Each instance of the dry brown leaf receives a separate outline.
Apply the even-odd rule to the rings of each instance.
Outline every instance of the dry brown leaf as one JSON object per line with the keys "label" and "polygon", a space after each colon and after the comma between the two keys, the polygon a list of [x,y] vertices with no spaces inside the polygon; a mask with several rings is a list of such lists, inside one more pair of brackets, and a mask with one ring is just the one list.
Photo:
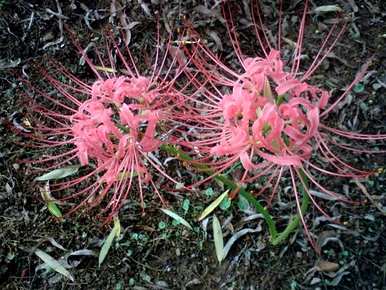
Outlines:
{"label": "dry brown leaf", "polygon": [[339,264],[336,263],[323,260],[321,260],[317,263],[316,267],[318,271],[323,272],[334,272],[339,269]]}

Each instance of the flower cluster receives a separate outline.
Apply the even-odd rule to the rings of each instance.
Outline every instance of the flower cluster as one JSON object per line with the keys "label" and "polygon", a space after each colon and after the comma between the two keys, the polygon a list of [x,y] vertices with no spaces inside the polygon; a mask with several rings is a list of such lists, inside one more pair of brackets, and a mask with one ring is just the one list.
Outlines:
{"label": "flower cluster", "polygon": [[[266,59],[261,58],[245,59],[245,71],[235,83],[232,88],[232,93],[224,96],[220,103],[223,114],[224,122],[223,135],[219,144],[211,149],[211,153],[221,156],[239,154],[241,163],[248,170],[255,168],[250,159],[255,153],[266,160],[279,165],[291,165],[300,166],[302,159],[309,159],[312,151],[310,141],[317,133],[319,122],[319,109],[324,107],[329,97],[328,92],[319,89],[306,83],[297,80],[283,70],[283,64],[278,51],[273,50]],[[275,86],[274,93],[271,86]]]}
{"label": "flower cluster", "polygon": [[[252,19],[263,55],[248,57],[242,54],[229,7],[224,3],[223,10],[231,43],[239,63],[237,68],[225,64],[205,45],[191,28],[186,28],[191,46],[172,47],[169,41],[164,55],[161,59],[158,45],[151,77],[139,74],[130,51],[127,59],[114,43],[114,58],[109,49],[110,67],[94,65],[88,57],[83,56],[98,79],[91,85],[86,84],[59,65],[58,72],[68,78],[69,84],[57,80],[48,73],[44,73],[45,78],[62,97],[57,99],[48,93],[37,91],[44,101],[33,110],[40,115],[36,120],[36,134],[30,138],[39,142],[40,148],[65,146],[70,151],[42,159],[40,163],[55,163],[46,169],[57,168],[77,159],[82,166],[89,168],[89,172],[78,178],[53,184],[52,190],[57,191],[76,186],[80,187],[76,193],[65,198],[83,197],[84,201],[77,206],[95,206],[107,200],[105,211],[110,219],[117,214],[133,189],[138,192],[144,207],[143,186],[151,185],[162,201],[161,195],[154,183],[150,166],[159,174],[176,183],[163,169],[155,154],[163,142],[181,145],[195,155],[194,162],[203,163],[213,171],[213,175],[200,180],[197,185],[241,162],[243,173],[238,182],[248,184],[266,176],[264,183],[257,194],[270,190],[268,197],[263,196],[269,206],[284,177],[291,183],[302,224],[306,227],[301,210],[299,184],[317,209],[328,216],[309,191],[312,186],[332,199],[348,201],[349,197],[330,190],[321,185],[316,176],[321,173],[336,177],[357,178],[368,176],[370,172],[354,168],[333,152],[333,148],[370,153],[371,150],[356,148],[338,141],[340,137],[363,141],[386,140],[386,134],[369,135],[332,128],[323,123],[323,117],[333,110],[365,74],[368,64],[364,65],[353,81],[340,96],[335,97],[319,86],[311,84],[310,77],[331,50],[345,28],[337,29],[337,38],[332,40],[333,29],[329,32],[308,69],[302,73],[300,64],[308,1],[306,1],[291,64],[284,62],[280,55],[282,34],[279,28],[276,49],[269,43],[258,9],[250,9],[258,14]],[[116,56],[125,69],[120,71],[113,60]],[[98,60],[103,59],[97,51]]]}
{"label": "flower cluster", "polygon": [[345,28],[344,23],[339,30],[336,24],[324,39],[317,54],[306,71],[301,72],[301,55],[306,19],[308,0],[305,5],[294,52],[292,59],[285,64],[280,55],[282,37],[280,27],[277,36],[277,49],[268,39],[259,9],[252,6],[251,11],[255,11],[253,21],[262,56],[246,57],[241,51],[229,3],[223,5],[223,12],[234,53],[239,62],[239,66],[228,65],[218,57],[206,46],[191,26],[188,30],[188,36],[194,45],[183,50],[189,58],[193,68],[185,71],[186,78],[189,79],[195,93],[188,102],[191,123],[187,124],[195,127],[189,136],[189,140],[183,144],[199,155],[196,162],[204,162],[214,170],[214,175],[197,183],[201,184],[214,176],[234,167],[240,162],[244,170],[238,182],[247,186],[253,182],[263,181],[257,195],[270,190],[270,194],[261,196],[269,206],[277,193],[283,180],[289,180],[296,203],[297,209],[308,236],[311,240],[303,215],[300,201],[302,192],[322,214],[330,218],[311,193],[311,188],[323,192],[329,199],[350,202],[351,198],[328,189],[318,181],[320,174],[346,178],[366,178],[371,172],[358,169],[349,164],[338,154],[334,153],[335,148],[356,152],[371,153],[382,153],[386,151],[355,147],[339,140],[343,138],[359,141],[386,140],[386,134],[364,134],[332,128],[325,124],[325,116],[337,107],[350,91],[365,75],[369,62],[365,63],[356,76],[340,96],[333,97],[330,92],[310,83],[311,76],[332,49]]}
{"label": "flower cluster", "polygon": [[[71,162],[80,163],[82,169],[79,177],[51,183],[51,192],[67,190],[71,192],[70,188],[76,188],[75,193],[57,198],[64,200],[83,197],[83,201],[73,208],[70,213],[82,207],[88,208],[103,204],[104,208],[102,214],[107,222],[116,214],[134,191],[139,193],[142,208],[144,208],[144,188],[150,186],[163,203],[164,201],[161,194],[155,185],[152,170],[173,182],[178,183],[165,172],[163,166],[156,156],[162,142],[168,141],[169,123],[174,106],[178,106],[182,96],[173,88],[173,81],[178,75],[168,78],[172,71],[173,62],[166,68],[166,57],[160,58],[158,48],[153,72],[150,77],[140,75],[127,48],[130,62],[118,48],[117,51],[118,58],[124,65],[125,73],[117,74],[118,69],[113,62],[109,71],[103,63],[97,67],[89,57],[83,56],[98,79],[89,85],[76,77],[60,64],[52,61],[50,70],[57,69],[55,74],[41,68],[41,74],[59,96],[54,96],[27,83],[32,91],[36,92],[39,97],[35,99],[30,107],[34,124],[34,133],[28,135],[33,142],[31,146],[58,151],[62,149],[64,153],[55,154],[33,161],[36,164],[45,164],[45,171],[66,166]],[[66,81],[60,81],[52,76],[56,74],[62,75]]]}
{"label": "flower cluster", "polygon": [[[152,102],[157,96],[156,92],[148,90],[149,80],[144,77],[133,78],[125,77],[112,78],[97,81],[92,85],[90,98],[79,106],[78,112],[71,117],[71,127],[78,155],[81,165],[89,165],[89,157],[97,162],[97,167],[107,170],[101,180],[109,183],[114,182],[121,178],[119,173],[126,170],[127,166],[134,161],[127,155],[131,152],[139,151],[144,153],[153,151],[158,149],[160,141],[156,136],[156,127],[162,115],[162,110],[152,109]],[[139,159],[135,174],[144,174],[143,180],[149,180],[149,175]]]}

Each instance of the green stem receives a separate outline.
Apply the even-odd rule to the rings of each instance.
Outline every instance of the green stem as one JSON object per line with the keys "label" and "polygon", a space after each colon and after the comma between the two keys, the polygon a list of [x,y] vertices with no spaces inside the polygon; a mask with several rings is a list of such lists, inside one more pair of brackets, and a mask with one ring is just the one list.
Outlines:
{"label": "green stem", "polygon": [[[224,175],[219,174],[213,177],[224,184],[224,185],[232,190],[239,190],[239,194],[245,198],[249,203],[253,205],[256,209],[263,217],[268,227],[272,244],[277,245],[285,241],[293,231],[297,229],[300,223],[300,213],[295,215],[290,218],[290,221],[287,226],[282,232],[278,233],[275,222],[267,209],[263,207],[259,201],[249,192],[243,187],[241,187]],[[181,150],[172,145],[162,145],[161,149],[183,161],[187,161],[197,169],[208,174],[213,174],[213,170],[207,165],[198,163],[194,163],[193,158]],[[308,179],[301,168],[299,171],[299,178],[302,180],[299,188],[302,195],[301,214],[304,214],[308,209],[310,203],[310,199],[305,188],[308,187]]]}
{"label": "green stem", "polygon": [[[263,207],[260,202],[253,197],[253,195],[242,187],[241,187],[224,175],[219,175],[213,176],[217,180],[223,183],[224,185],[232,190],[239,190],[239,194],[244,197],[247,201],[253,205],[260,214],[262,214],[265,221],[266,222],[272,239],[276,238],[277,234],[277,230],[274,221],[269,213],[266,208]],[[161,149],[174,156],[184,161],[188,161],[189,162],[193,161],[192,157],[187,154],[181,150],[172,145],[162,145]],[[207,173],[208,174],[214,174],[210,167],[204,164],[195,163],[195,164],[189,163],[198,169]]]}
{"label": "green stem", "polygon": [[248,191],[243,187],[240,187],[224,175],[218,175],[213,178],[223,183],[227,186],[233,190],[239,189],[239,194],[245,198],[249,203],[253,205],[260,214],[262,214],[265,221],[267,223],[268,229],[270,233],[271,239],[275,238],[277,235],[277,231],[275,223],[267,209],[261,205],[261,203]]}
{"label": "green stem", "polygon": [[289,222],[287,226],[282,232],[278,233],[276,237],[274,238],[273,239],[271,235],[271,243],[275,246],[283,242],[288,239],[289,235],[299,227],[300,221],[300,214],[304,214],[308,209],[310,203],[310,199],[304,187],[308,187],[308,179],[306,175],[304,173],[302,169],[300,169],[299,172],[299,178],[301,179],[300,190],[302,194],[302,202],[300,210],[301,212],[296,215],[291,217]]}

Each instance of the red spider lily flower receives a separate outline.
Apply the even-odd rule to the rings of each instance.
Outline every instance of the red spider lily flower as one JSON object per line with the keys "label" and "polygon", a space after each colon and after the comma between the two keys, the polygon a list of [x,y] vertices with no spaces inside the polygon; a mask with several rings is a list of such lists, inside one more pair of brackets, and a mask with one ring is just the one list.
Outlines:
{"label": "red spider lily flower", "polygon": [[[33,162],[35,164],[45,164],[44,171],[59,168],[78,161],[83,167],[81,171],[86,173],[79,177],[67,181],[52,183],[51,192],[67,190],[67,195],[58,197],[62,200],[82,198],[84,200],[70,211],[72,212],[82,207],[93,207],[102,203],[104,207],[102,214],[108,221],[115,215],[133,192],[139,192],[142,207],[144,207],[144,187],[151,186],[163,203],[164,201],[153,180],[151,166],[159,174],[174,182],[177,182],[165,172],[162,165],[155,155],[161,144],[167,140],[170,132],[169,124],[173,117],[172,112],[174,106],[178,106],[183,101],[182,96],[172,86],[181,71],[176,65],[176,59],[167,59],[168,52],[171,47],[170,39],[166,47],[165,55],[161,57],[158,32],[158,42],[152,74],[143,75],[139,73],[129,48],[120,49],[115,41],[107,45],[107,56],[110,67],[106,67],[100,50],[95,51],[100,66],[95,65],[90,58],[85,55],[79,45],[75,42],[89,66],[98,79],[90,84],[76,77],[60,64],[52,61],[50,70],[40,69],[44,79],[57,93],[56,95],[41,90],[29,84],[29,88],[36,94],[30,107],[34,123],[34,133],[27,136],[34,141],[32,146],[54,151],[52,155]],[[66,81],[59,81],[55,76],[64,76]]]}
{"label": "red spider lily flower", "polygon": [[[286,64],[280,57],[281,39],[281,8],[277,40],[277,50],[271,45],[265,32],[260,11],[256,2],[252,0],[253,21],[256,33],[263,55],[256,57],[245,57],[242,53],[228,3],[223,6],[223,12],[229,36],[241,67],[241,71],[225,64],[201,42],[197,34],[192,28],[187,36],[194,45],[191,49],[185,47],[184,51],[194,66],[185,70],[185,74],[196,91],[192,96],[188,97],[193,130],[189,140],[185,144],[203,157],[197,161],[205,162],[215,169],[215,174],[221,173],[240,161],[245,171],[240,181],[248,184],[264,176],[269,176],[259,194],[271,188],[272,192],[267,200],[269,204],[277,191],[281,180],[287,174],[291,181],[298,211],[308,236],[312,240],[306,226],[301,210],[297,178],[302,183],[307,194],[317,209],[327,216],[324,210],[319,206],[299,172],[303,171],[311,185],[336,200],[350,201],[349,198],[325,188],[314,176],[321,173],[336,177],[359,178],[367,177],[371,172],[354,168],[333,152],[333,147],[357,152],[372,153],[383,152],[357,148],[338,142],[335,137],[366,141],[386,140],[386,134],[371,135],[334,129],[323,123],[326,115],[332,111],[344,99],[355,84],[359,82],[366,72],[369,62],[364,65],[355,78],[342,94],[332,101],[331,93],[308,82],[311,76],[334,46],[345,28],[345,23],[339,28],[337,24],[332,27],[308,69],[303,74],[299,71],[308,4],[306,0],[291,66]],[[206,182],[211,176],[200,182]]]}

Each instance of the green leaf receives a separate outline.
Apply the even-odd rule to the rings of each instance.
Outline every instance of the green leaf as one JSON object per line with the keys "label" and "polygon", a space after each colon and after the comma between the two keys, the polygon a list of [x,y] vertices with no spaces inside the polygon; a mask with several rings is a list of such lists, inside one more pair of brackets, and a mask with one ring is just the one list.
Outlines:
{"label": "green leaf", "polygon": [[342,12],[342,8],[341,8],[337,5],[322,5],[324,6],[320,6],[314,9],[314,12],[318,14],[320,13],[335,12]]}
{"label": "green leaf", "polygon": [[49,181],[46,181],[44,187],[39,187],[41,195],[43,199],[46,203],[48,209],[50,213],[54,216],[58,218],[62,218],[62,214],[59,208],[56,204],[56,200],[51,195]]}
{"label": "green leaf", "polygon": [[164,221],[160,221],[158,225],[158,229],[162,230],[166,228],[167,226],[167,225]]}
{"label": "green leaf", "polygon": [[165,214],[171,217],[178,222],[191,230],[193,229],[189,223],[183,218],[177,214],[167,209],[161,209]]}
{"label": "green leaf", "polygon": [[207,207],[201,214],[198,220],[199,221],[203,220],[203,219],[211,213],[222,201],[225,197],[227,197],[229,190],[227,190],[222,194]]}
{"label": "green leaf", "polygon": [[210,187],[208,188],[204,191],[203,192],[207,197],[211,197],[215,194],[213,188]]}
{"label": "green leaf", "polygon": [[136,171],[130,172],[132,171],[123,171],[118,173],[118,180],[122,181],[131,177],[133,178],[134,177],[138,176],[137,172]]}
{"label": "green leaf", "polygon": [[119,220],[118,217],[116,217],[114,218],[114,222],[115,234],[116,238],[120,238],[119,237],[121,233],[121,225]]}
{"label": "green leaf", "polygon": [[111,247],[114,238],[118,238],[120,234],[121,230],[121,226],[118,218],[115,218],[114,221],[114,226],[108,236],[103,243],[101,250],[99,254],[98,263],[99,261],[99,266],[102,264],[106,257]]}
{"label": "green leaf", "polygon": [[224,211],[230,208],[231,204],[231,199],[227,197],[225,197],[221,202],[219,206],[223,211]]}
{"label": "green leaf", "polygon": [[[267,209],[263,207],[261,203],[251,194],[245,188],[241,187],[229,178],[226,173],[214,176],[214,179],[218,182],[227,187],[231,190],[239,190],[239,195],[242,195],[248,202],[251,206],[255,207],[256,210],[263,215],[265,222],[267,223],[269,232],[272,240],[276,238],[277,234],[277,230],[275,222]],[[161,149],[169,154],[189,163],[193,160],[189,155],[175,146],[163,144],[161,145]],[[214,174],[214,171],[208,166],[204,164],[190,163],[193,167],[199,170],[208,174]],[[240,164],[242,163],[238,162],[228,170],[230,172]]]}
{"label": "green leaf", "polygon": [[35,181],[44,181],[51,180],[60,179],[73,175],[79,171],[80,165],[73,165],[75,166],[70,166],[62,168],[56,169],[45,174],[36,178],[35,177]]}
{"label": "green leaf", "polygon": [[184,184],[182,183],[177,183],[176,182],[175,187],[177,190],[182,189],[184,188]]}
{"label": "green leaf", "polygon": [[238,196],[238,201],[237,203],[240,210],[244,210],[248,209],[249,205],[249,203],[247,199],[241,195]]}
{"label": "green leaf", "polygon": [[364,91],[365,87],[362,83],[359,83],[355,85],[353,89],[355,93],[360,93]]}
{"label": "green leaf", "polygon": [[37,249],[34,253],[41,259],[51,268],[55,271],[66,277],[72,281],[73,282],[74,282],[74,278],[73,277],[68,270],[67,270],[56,260],[51,256],[44,252],[44,251]]}
{"label": "green leaf", "polygon": [[62,218],[63,216],[59,208],[56,204],[56,203],[51,201],[47,203],[47,207],[50,213],[54,216],[58,218]]}
{"label": "green leaf", "polygon": [[219,221],[215,214],[213,217],[212,225],[214,239],[215,249],[217,258],[220,264],[223,259],[224,257],[224,250],[223,252],[224,246],[223,235],[220,222]]}
{"label": "green leaf", "polygon": [[190,200],[188,199],[184,199],[182,205],[182,207],[185,212],[185,215],[188,211],[190,206]]}

